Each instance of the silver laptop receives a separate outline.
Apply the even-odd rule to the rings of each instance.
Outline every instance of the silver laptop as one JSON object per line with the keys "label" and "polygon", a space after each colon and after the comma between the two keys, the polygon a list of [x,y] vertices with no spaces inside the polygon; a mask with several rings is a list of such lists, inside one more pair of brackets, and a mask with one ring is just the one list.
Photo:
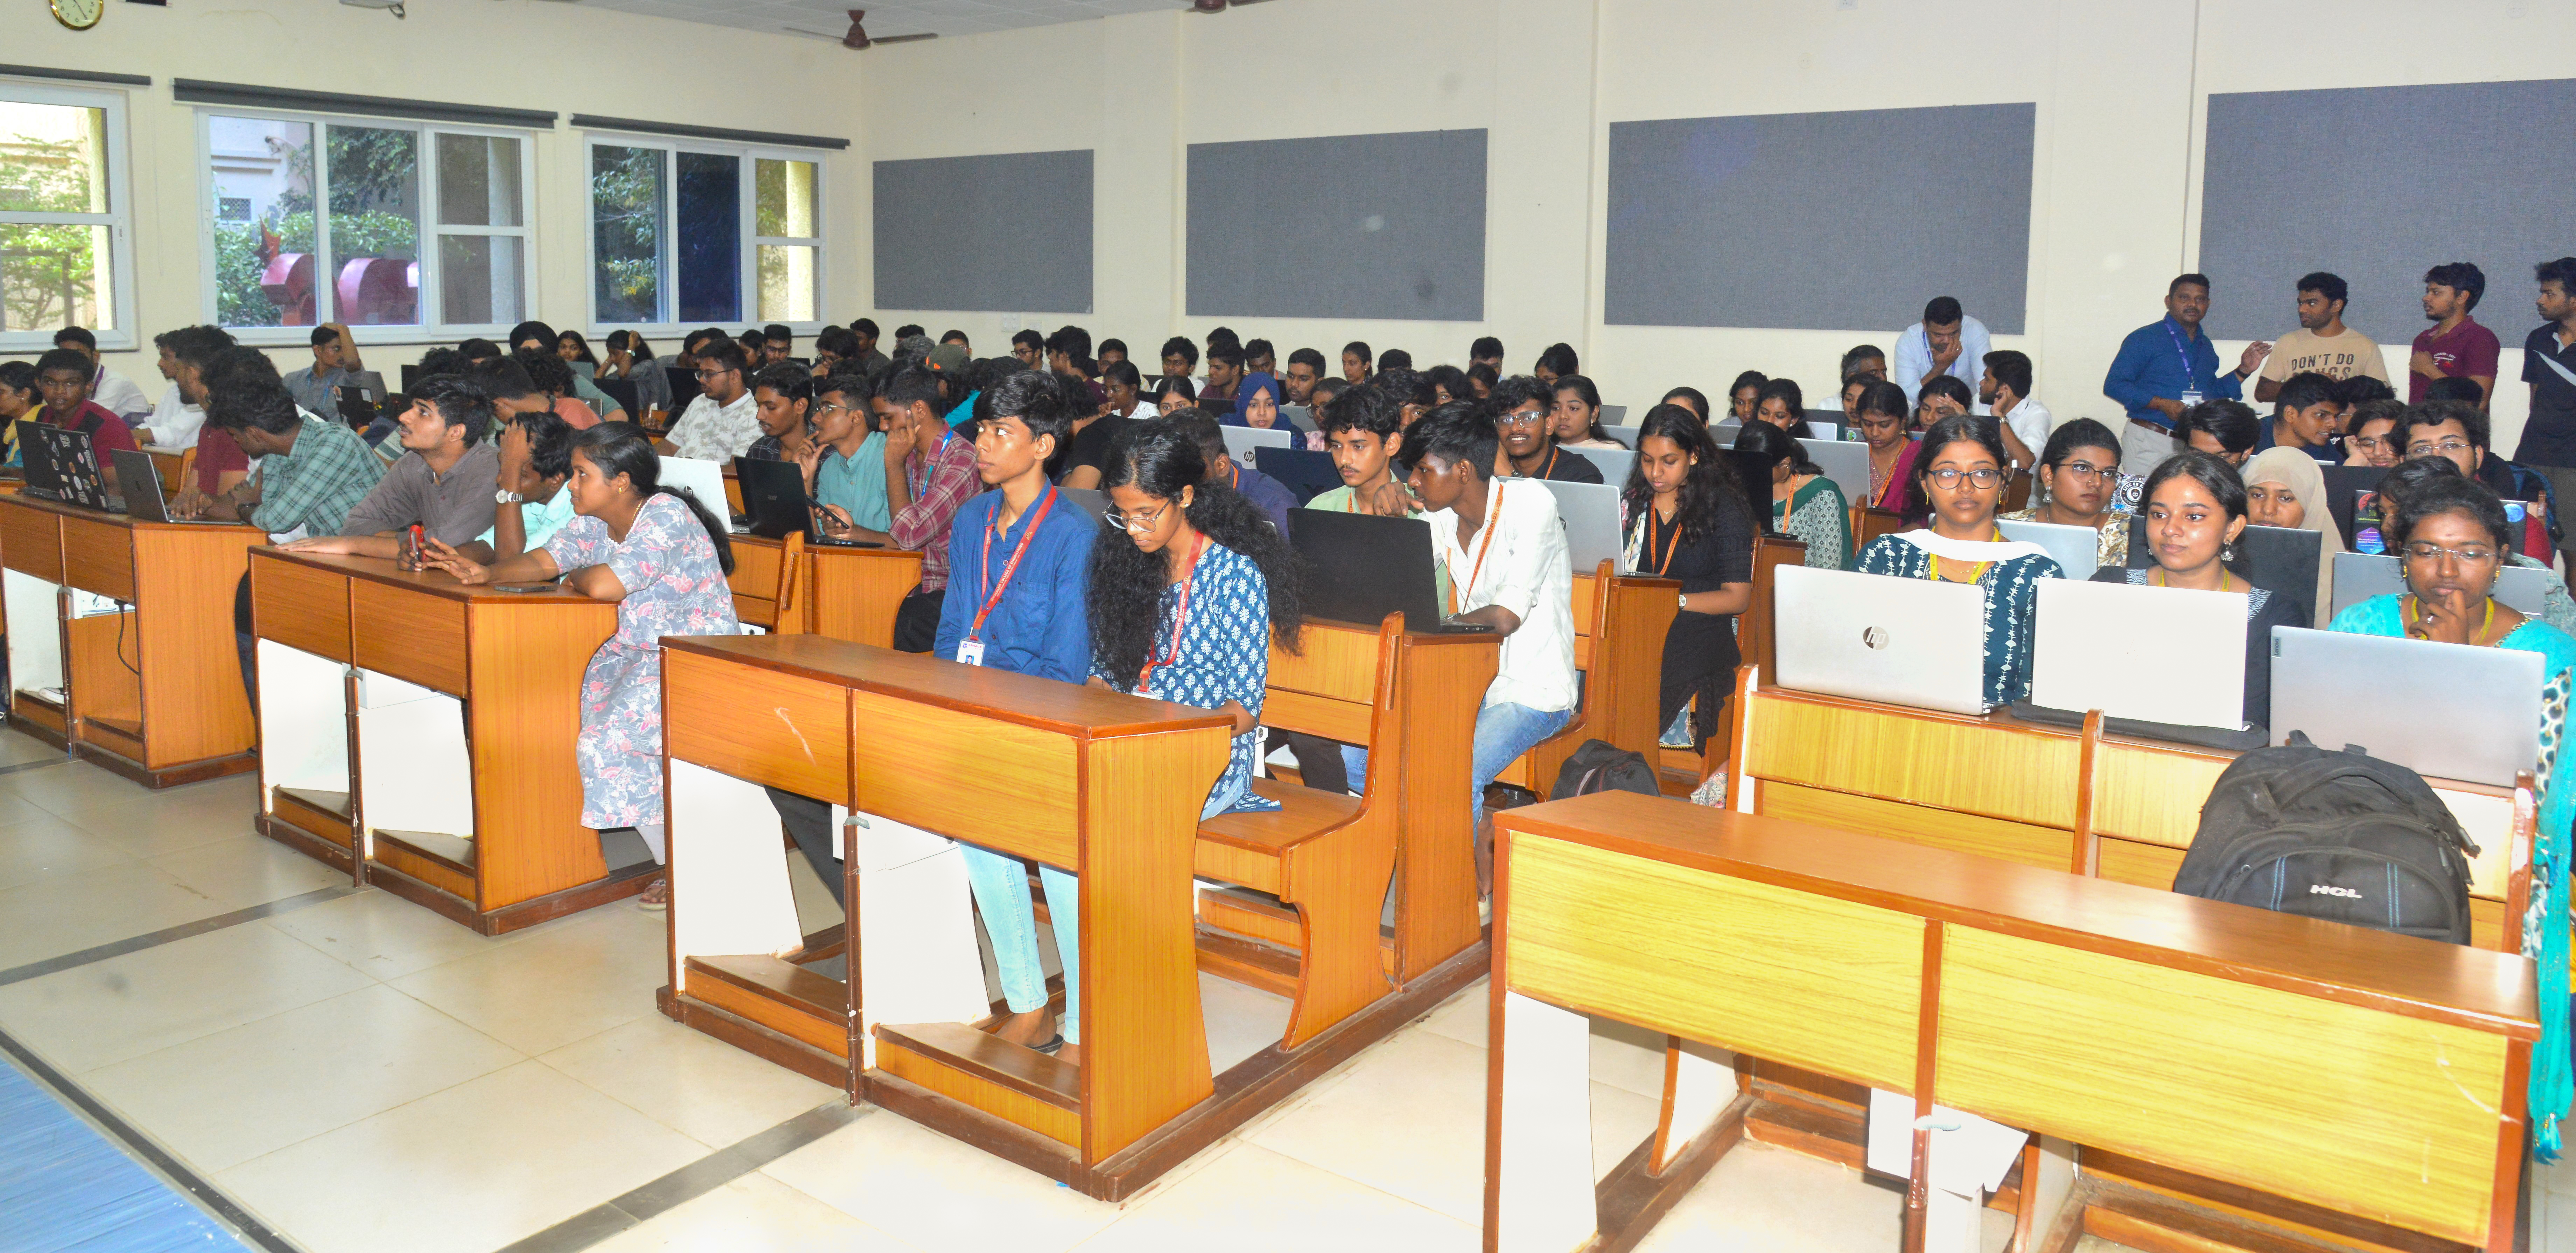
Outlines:
{"label": "silver laptop", "polygon": [[1625,487],[1638,454],[1628,449],[1593,449],[1565,447],[1563,451],[1579,455],[1590,461],[1601,474],[1603,483],[1615,487]]}
{"label": "silver laptop", "polygon": [[2273,628],[2271,738],[2278,744],[2292,731],[2303,731],[2319,747],[2361,746],[2373,756],[2406,766],[2425,776],[2510,787],[2517,772],[2536,768],[2544,658],[2527,651],[2284,627]]}
{"label": "silver laptop", "polygon": [[1282,420],[1297,430],[1308,432],[1318,431],[1319,427],[1309,405],[1282,405],[1279,409]]}
{"label": "silver laptop", "polygon": [[1628,410],[1627,406],[1606,404],[1599,407],[1599,421],[1604,427],[1620,425]]}
{"label": "silver laptop", "polygon": [[667,455],[660,456],[660,481],[663,486],[688,489],[711,514],[724,518],[732,517],[724,487],[723,466],[718,462]]}
{"label": "silver laptop", "polygon": [[222,525],[240,525],[234,522],[208,518],[178,518],[170,515],[158,469],[151,455],[138,450],[111,450],[112,463],[118,476],[118,487],[129,516],[137,520],[158,523]]}
{"label": "silver laptop", "polygon": [[1576,574],[1590,574],[1602,559],[1618,561],[1623,539],[1620,529],[1619,500],[1623,488],[1616,486],[1543,480],[1539,481],[1554,495],[1560,517],[1565,527],[1571,568]]}
{"label": "silver laptop", "polygon": [[1807,457],[1813,463],[1849,497],[1858,492],[1865,493],[1871,480],[1869,453],[1866,444],[1848,443],[1831,439],[1800,438],[1799,442]]}
{"label": "silver laptop", "polygon": [[1984,712],[1983,593],[1976,585],[1889,577],[1785,565],[1774,569],[1775,651],[1778,683],[1787,687],[1892,704],[1969,714]]}
{"label": "silver laptop", "polygon": [[1302,438],[1292,439],[1293,431],[1274,427],[1267,429],[1223,425],[1220,429],[1230,455],[1244,468],[1255,468],[1253,450],[1259,447],[1287,448],[1302,447]]}
{"label": "silver laptop", "polygon": [[[2352,605],[2378,595],[2407,592],[2399,556],[2344,552],[2333,556],[2332,611],[2338,614]],[[2527,616],[2538,617],[2545,611],[2548,589],[2559,576],[2549,568],[2506,565],[2499,572],[2493,593],[2496,599]]]}
{"label": "silver laptop", "polygon": [[1642,432],[1642,427],[1614,425],[1605,423],[1603,429],[1606,436],[1633,451],[1637,448]]}
{"label": "silver laptop", "polygon": [[[2064,579],[2081,581],[2090,578],[2099,567],[2099,531],[2089,527],[1998,519],[1997,527],[2008,540],[2032,543],[2043,549],[2064,569]],[[1866,473],[1866,445],[1847,445],[1861,450]]]}
{"label": "silver laptop", "polygon": [[[2247,594],[2043,578],[2036,587],[2031,701],[2038,706],[2075,711],[2101,710],[2106,716],[2185,726],[2234,729],[2242,726]],[[2085,528],[2051,527],[2055,530],[2091,531]]]}

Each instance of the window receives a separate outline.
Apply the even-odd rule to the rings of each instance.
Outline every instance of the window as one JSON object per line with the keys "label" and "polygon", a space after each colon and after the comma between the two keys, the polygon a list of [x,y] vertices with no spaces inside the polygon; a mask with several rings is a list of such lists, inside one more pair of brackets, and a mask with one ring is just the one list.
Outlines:
{"label": "window", "polygon": [[0,352],[26,352],[50,347],[52,333],[69,324],[91,328],[104,348],[133,348],[124,112],[122,95],[0,84]]}
{"label": "window", "polygon": [[592,229],[592,320],[595,328],[685,329],[707,324],[778,322],[806,331],[820,328],[823,247],[818,162],[742,148],[605,137],[590,142]]}
{"label": "window", "polygon": [[307,336],[293,330],[336,320],[367,341],[499,333],[525,317],[531,245],[525,199],[532,145],[524,134],[462,130],[400,122],[212,112],[200,114],[208,215],[211,317],[253,343],[302,343]]}

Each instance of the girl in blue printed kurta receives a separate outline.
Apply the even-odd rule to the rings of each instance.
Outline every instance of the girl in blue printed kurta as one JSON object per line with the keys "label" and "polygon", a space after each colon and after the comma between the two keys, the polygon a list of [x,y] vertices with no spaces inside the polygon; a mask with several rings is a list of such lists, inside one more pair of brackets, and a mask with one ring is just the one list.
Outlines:
{"label": "girl in blue printed kurta", "polygon": [[[484,567],[432,539],[427,561],[467,583],[541,581],[563,574],[566,589],[619,604],[617,630],[593,653],[580,691],[581,719],[576,755],[584,789],[583,824],[596,829],[635,828],[658,861],[665,860],[659,641],[666,635],[730,635],[740,633],[726,576],[734,564],[726,531],[695,498],[658,485],[659,459],[641,429],[626,423],[605,423],[573,435],[567,485],[576,516],[539,549]],[[667,883],[657,879],[643,900],[649,907],[668,903]]]}

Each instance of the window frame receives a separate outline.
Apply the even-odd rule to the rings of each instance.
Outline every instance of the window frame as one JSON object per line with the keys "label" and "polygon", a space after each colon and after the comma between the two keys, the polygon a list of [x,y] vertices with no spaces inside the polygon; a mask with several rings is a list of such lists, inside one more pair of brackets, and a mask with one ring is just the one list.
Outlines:
{"label": "window frame", "polygon": [[[109,239],[108,269],[112,288],[108,304],[116,326],[106,332],[90,326],[101,351],[134,351],[142,341],[135,328],[137,303],[134,288],[130,141],[127,92],[40,85],[18,79],[0,78],[0,97],[10,102],[80,108],[100,108],[105,111],[107,212],[102,214],[0,211],[0,222],[15,224],[66,224],[107,226]],[[56,328],[0,331],[0,354],[17,355],[39,353],[51,349]]]}
{"label": "window frame", "polygon": [[[317,207],[329,205],[328,127],[409,131],[415,135],[419,164],[417,242],[422,320],[413,324],[348,326],[352,338],[360,345],[450,343],[467,338],[503,338],[517,322],[450,322],[445,320],[439,241],[443,235],[517,237],[521,241],[523,320],[538,307],[539,258],[535,227],[535,153],[538,130],[351,114],[211,105],[195,107],[196,155],[199,190],[199,240],[202,319],[218,325],[215,234],[221,210],[212,167],[211,122],[218,117],[309,124],[317,128],[311,141],[321,150],[315,162],[314,197]],[[437,137],[446,134],[516,140],[519,154],[519,226],[445,225],[439,222]],[[224,327],[241,344],[260,347],[309,346],[312,326]],[[338,320],[335,285],[325,281],[316,294],[317,325]],[[315,245],[324,258],[332,258],[330,212],[316,212]]]}
{"label": "window frame", "polygon": [[[594,341],[614,330],[630,330],[651,339],[673,339],[706,325],[759,326],[771,321],[758,316],[758,248],[764,244],[814,247],[817,315],[826,311],[830,268],[829,232],[813,237],[758,236],[757,161],[792,160],[815,166],[813,219],[819,230],[827,223],[826,154],[805,148],[738,143],[600,129],[584,129],[581,150],[582,222],[585,235],[583,281],[587,334]],[[663,217],[666,233],[678,230],[676,154],[683,152],[738,159],[738,207],[737,318],[711,321],[603,321],[599,315],[597,280],[598,255],[591,182],[598,147],[654,149],[663,153]],[[677,283],[675,255],[667,238],[658,246],[657,283],[676,315]],[[817,335],[828,322],[820,316],[807,321],[780,321],[801,338]]]}

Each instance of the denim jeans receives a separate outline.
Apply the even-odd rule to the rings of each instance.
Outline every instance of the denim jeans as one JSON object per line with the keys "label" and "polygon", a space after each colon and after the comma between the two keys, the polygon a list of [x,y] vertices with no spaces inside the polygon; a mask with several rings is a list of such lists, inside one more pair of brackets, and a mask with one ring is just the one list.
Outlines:
{"label": "denim jeans", "polygon": [[[1539,711],[1517,704],[1504,703],[1482,707],[1476,717],[1471,766],[1471,820],[1481,823],[1484,791],[1508,765],[1540,742],[1559,732],[1571,719],[1574,710]],[[1344,746],[1344,762],[1354,791],[1365,788],[1368,753],[1364,748]]]}

